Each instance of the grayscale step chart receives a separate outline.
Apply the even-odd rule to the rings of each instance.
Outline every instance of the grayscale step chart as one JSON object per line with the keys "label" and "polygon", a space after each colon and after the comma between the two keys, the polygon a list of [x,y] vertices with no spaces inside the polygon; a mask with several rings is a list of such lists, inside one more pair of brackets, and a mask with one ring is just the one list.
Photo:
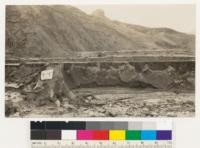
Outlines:
{"label": "grayscale step chart", "polygon": [[50,121],[36,122],[32,121],[31,124],[30,134],[31,140],[31,148],[65,148],[70,147],[74,148],[79,147],[84,148],[88,147],[95,148],[105,147],[106,148],[115,148],[113,147],[121,148],[119,147],[126,148],[172,148],[173,142],[173,127],[172,122],[166,121],[152,122],[146,121],[124,122],[114,121],[116,122],[94,121],[71,121],[67,122],[63,121]]}

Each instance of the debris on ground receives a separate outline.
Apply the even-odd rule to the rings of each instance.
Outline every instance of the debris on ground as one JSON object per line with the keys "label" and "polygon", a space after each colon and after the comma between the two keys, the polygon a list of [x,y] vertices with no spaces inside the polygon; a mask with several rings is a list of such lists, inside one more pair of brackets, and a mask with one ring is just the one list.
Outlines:
{"label": "debris on ground", "polygon": [[[154,28],[148,27],[116,21],[109,17],[102,11],[97,10],[91,16],[85,13],[76,7],[70,6],[26,6],[16,5],[6,7],[6,26],[5,35],[6,45],[5,60],[6,101],[5,105],[6,111],[6,116],[13,117],[53,116],[66,117],[82,116],[89,117],[113,117],[130,116],[135,117],[142,116],[165,116],[189,116],[194,114],[195,69],[195,35],[184,33],[168,28]],[[119,88],[123,88],[123,92],[119,93]],[[82,88],[87,90],[80,94]],[[89,91],[92,87],[95,91]]]}
{"label": "debris on ground", "polygon": [[[33,114],[37,108],[37,113],[51,115],[55,114],[59,116],[68,116],[67,114],[74,116],[107,116],[111,117],[130,116],[154,117],[159,116],[186,116],[194,113],[194,91],[195,83],[193,71],[186,71],[181,73],[177,70],[176,65],[174,67],[170,65],[163,67],[162,70],[153,70],[152,65],[144,64],[138,65],[127,63],[116,65],[87,65],[83,66],[77,65],[72,65],[67,67],[63,64],[48,64],[36,68],[34,72],[32,71],[28,72],[24,71],[24,66],[15,71],[18,75],[25,76],[25,79],[19,79],[19,76],[12,79],[15,83],[7,82],[6,93],[6,116],[28,116]],[[100,87],[107,91],[108,91],[111,86],[111,91],[104,97],[105,92],[101,91],[99,95],[94,94],[100,92]],[[88,92],[79,95],[75,90],[81,90],[81,88],[85,88]],[[48,74],[46,79],[42,78],[42,73],[46,72]],[[118,93],[118,88],[123,87],[124,89],[123,93]],[[91,88],[97,89],[95,93],[89,91]],[[185,101],[188,97],[190,98],[191,102]],[[8,76],[13,76],[10,71]],[[184,97],[185,93],[190,96]],[[154,100],[153,102],[149,102],[148,100]],[[182,100],[178,99],[182,96]],[[44,110],[40,113],[40,109]],[[47,112],[45,113],[45,108]]]}
{"label": "debris on ground", "polygon": [[[189,117],[194,116],[195,110],[194,97],[194,93],[189,92],[189,93],[182,92],[178,94],[171,92],[153,92],[145,91],[147,92],[136,90],[131,90],[134,92],[131,94],[105,94],[82,96],[84,98],[84,101],[81,105],[71,104],[66,100],[59,106],[51,102],[47,104],[42,106],[34,105],[35,104],[24,106],[23,104],[23,108],[19,108],[14,111],[10,110],[15,108],[7,104],[8,111],[7,115],[11,117],[17,115],[21,117],[36,117],[40,115],[48,116],[71,117],[130,117],[128,116],[135,117]],[[9,95],[9,100],[12,100],[13,95]],[[108,88],[113,90],[114,92],[115,88]],[[16,104],[20,104],[20,102],[16,102]],[[159,98],[162,94],[162,99]],[[11,101],[7,101],[8,104]]]}

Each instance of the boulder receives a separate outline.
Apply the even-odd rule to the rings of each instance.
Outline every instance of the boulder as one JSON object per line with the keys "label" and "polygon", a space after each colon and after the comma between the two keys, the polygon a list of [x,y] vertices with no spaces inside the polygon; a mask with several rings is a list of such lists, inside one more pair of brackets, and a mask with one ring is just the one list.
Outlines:
{"label": "boulder", "polygon": [[172,68],[168,68],[164,70],[154,70],[150,69],[148,65],[146,64],[144,67],[140,76],[140,81],[144,82],[145,83],[149,84],[155,87],[155,88],[162,89],[166,89],[174,83],[174,79],[172,75],[171,74]]}
{"label": "boulder", "polygon": [[119,66],[119,76],[121,80],[122,81],[126,83],[128,83],[135,79],[137,77],[137,73],[134,66],[133,66],[128,63],[126,63],[126,64],[121,66],[120,68]]}

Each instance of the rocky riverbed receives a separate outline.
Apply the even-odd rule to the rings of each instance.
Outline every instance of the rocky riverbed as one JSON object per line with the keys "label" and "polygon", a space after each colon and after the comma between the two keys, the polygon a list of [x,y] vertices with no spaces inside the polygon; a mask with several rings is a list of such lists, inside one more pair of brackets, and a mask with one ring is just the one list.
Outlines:
{"label": "rocky riverbed", "polygon": [[175,92],[144,90],[121,88],[106,88],[80,89],[74,90],[74,93],[80,96],[80,103],[76,102],[72,102],[70,103],[65,99],[60,106],[52,102],[49,102],[44,105],[38,106],[38,105],[24,100],[25,96],[16,91],[10,90],[6,92],[6,104],[11,107],[6,109],[8,109],[6,114],[10,117],[190,117],[194,116],[195,112],[195,99],[194,93],[190,92]]}

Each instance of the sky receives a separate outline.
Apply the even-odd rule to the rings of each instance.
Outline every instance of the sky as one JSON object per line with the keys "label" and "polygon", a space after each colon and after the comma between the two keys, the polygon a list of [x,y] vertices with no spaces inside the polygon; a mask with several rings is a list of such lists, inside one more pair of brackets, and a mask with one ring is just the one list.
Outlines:
{"label": "sky", "polygon": [[187,33],[195,34],[196,28],[195,23],[196,25],[196,14],[195,5],[191,4],[147,4],[131,4],[129,5],[79,5],[75,6],[77,7],[83,11],[88,14],[91,14],[94,10],[98,9],[102,9],[107,17],[113,20],[116,20],[132,24],[141,25],[149,27],[166,27],[174,29],[178,31],[184,32]]}

